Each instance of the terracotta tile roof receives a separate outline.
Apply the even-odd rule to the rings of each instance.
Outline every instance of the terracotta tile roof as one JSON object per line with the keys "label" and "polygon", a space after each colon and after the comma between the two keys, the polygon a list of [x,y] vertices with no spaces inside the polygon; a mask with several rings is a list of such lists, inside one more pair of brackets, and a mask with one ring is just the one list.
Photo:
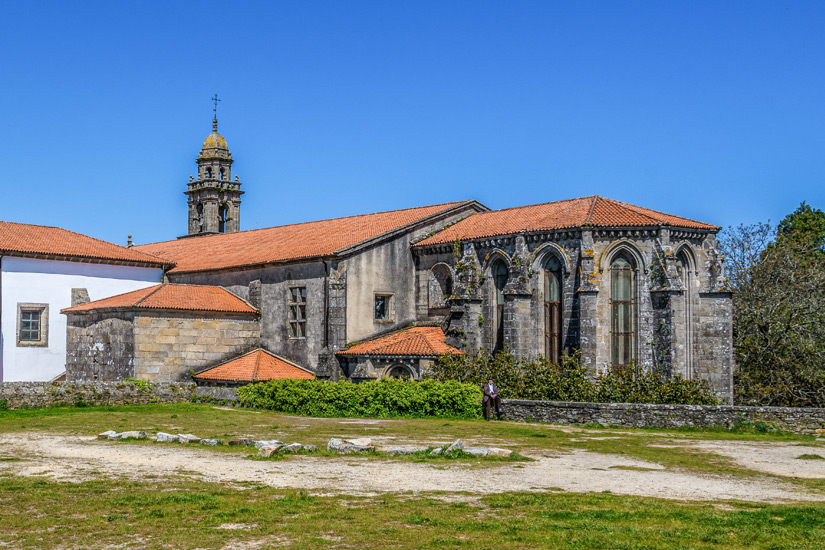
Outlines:
{"label": "terracotta tile roof", "polygon": [[669,225],[688,228],[716,230],[717,226],[659,212],[598,196],[580,198],[478,213],[476,213],[435,235],[417,243],[413,246],[423,246],[453,242],[457,239],[465,240],[530,231],[571,228],[587,226],[600,227],[628,227]]}
{"label": "terracotta tile roof", "polygon": [[429,206],[317,221],[225,234],[194,237],[137,246],[140,251],[174,259],[177,264],[171,273],[214,270],[292,260],[327,256],[392,231],[415,223],[423,219],[461,205],[474,203],[474,201],[462,201]]}
{"label": "terracotta tile roof", "polygon": [[124,247],[61,228],[55,227],[0,221],[0,253],[7,255],[27,255],[48,256],[71,260],[96,261],[103,263],[122,262],[157,267],[173,264],[169,261],[152,255],[146,252]]}
{"label": "terracotta tile roof", "polygon": [[463,352],[445,343],[445,335],[440,327],[413,327],[357,344],[345,350],[339,351],[336,355],[349,356],[390,355],[401,356],[413,356],[432,357],[447,353],[454,354],[459,354]]}
{"label": "terracotta tile roof", "polygon": [[173,284],[165,283],[63,309],[61,313],[71,313],[97,310],[120,309],[165,309],[191,311],[206,311],[213,312],[254,314],[258,312],[246,302],[223,288],[218,286]]}
{"label": "terracotta tile roof", "polygon": [[219,365],[203,371],[193,376],[197,380],[231,382],[251,382],[285,378],[296,379],[314,379],[313,373],[287,360],[262,349],[258,349]]}

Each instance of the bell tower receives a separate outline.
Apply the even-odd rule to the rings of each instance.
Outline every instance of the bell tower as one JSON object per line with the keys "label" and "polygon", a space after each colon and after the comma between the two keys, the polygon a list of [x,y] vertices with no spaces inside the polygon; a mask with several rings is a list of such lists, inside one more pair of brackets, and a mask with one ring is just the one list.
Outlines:
{"label": "bell tower", "polygon": [[196,161],[198,166],[198,179],[190,178],[186,194],[188,198],[188,236],[238,232],[240,228],[240,220],[241,184],[237,176],[232,180],[231,168],[233,160],[226,141],[218,131],[217,104],[219,100],[216,94],[212,99],[214,103],[213,130],[206,138]]}

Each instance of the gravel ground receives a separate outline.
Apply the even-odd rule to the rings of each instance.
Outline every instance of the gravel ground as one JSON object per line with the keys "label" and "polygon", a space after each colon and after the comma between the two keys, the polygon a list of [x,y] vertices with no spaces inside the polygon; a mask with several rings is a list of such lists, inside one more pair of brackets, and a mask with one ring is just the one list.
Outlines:
{"label": "gravel ground", "polygon": [[[318,494],[374,494],[386,492],[420,492],[443,491],[461,498],[461,493],[479,494],[512,491],[543,491],[598,492],[690,500],[734,499],[763,502],[825,500],[825,496],[774,478],[756,476],[747,479],[716,475],[703,475],[664,468],[660,465],[619,456],[580,451],[564,454],[533,455],[534,462],[487,464],[480,468],[468,463],[419,463],[371,457],[346,456],[330,457],[295,456],[277,461],[250,460],[243,456],[211,451],[207,448],[169,444],[138,445],[73,436],[17,434],[0,434],[0,456],[20,458],[13,461],[0,461],[0,471],[26,476],[41,475],[64,481],[80,481],[104,476],[142,480],[185,476],[209,482],[234,483],[250,482],[282,488],[306,489]],[[756,471],[794,477],[825,478],[825,460],[802,460],[795,458],[805,453],[825,454],[822,448],[810,448],[794,443],[771,443],[697,441],[688,443],[699,449],[731,457],[742,467]]]}

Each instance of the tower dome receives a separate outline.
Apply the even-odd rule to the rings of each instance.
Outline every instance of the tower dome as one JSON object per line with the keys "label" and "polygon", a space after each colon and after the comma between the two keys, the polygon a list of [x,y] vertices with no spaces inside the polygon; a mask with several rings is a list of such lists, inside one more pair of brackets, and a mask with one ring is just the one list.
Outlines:
{"label": "tower dome", "polygon": [[199,155],[199,158],[213,158],[218,157],[231,159],[231,154],[228,149],[228,145],[225,139],[217,130],[217,118],[213,118],[213,131],[208,135],[204,141],[202,149]]}

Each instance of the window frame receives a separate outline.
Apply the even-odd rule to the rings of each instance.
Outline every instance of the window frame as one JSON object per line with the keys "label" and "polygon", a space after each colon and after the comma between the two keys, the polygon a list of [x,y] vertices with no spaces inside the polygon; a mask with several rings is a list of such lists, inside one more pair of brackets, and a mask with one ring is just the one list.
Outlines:
{"label": "window frame", "polygon": [[[373,299],[373,321],[376,323],[390,323],[394,322],[394,294],[390,292],[375,292]],[[385,298],[385,317],[381,318],[377,317],[377,303],[379,298]]]}
{"label": "window frame", "polygon": [[[638,298],[637,293],[638,277],[636,263],[631,255],[623,251],[612,258],[610,265],[609,287],[610,291],[610,365],[617,367],[629,367],[637,361],[638,353]],[[627,272],[628,280],[628,299],[615,298],[615,287],[619,270]],[[623,308],[627,313],[627,326],[629,330],[619,331],[616,325],[616,318]],[[624,351],[629,357],[627,362],[617,362],[622,338],[629,338],[629,342],[625,341]],[[621,262],[627,264],[626,268],[617,266]]]}
{"label": "window frame", "polygon": [[[16,343],[17,347],[48,347],[49,325],[49,304],[39,303],[17,303],[16,334]],[[35,340],[25,340],[21,338],[23,330],[23,312],[35,312],[39,313],[40,317],[39,322],[39,339]]]}
{"label": "window frame", "polygon": [[[306,330],[307,324],[307,287],[304,285],[289,285],[287,293],[287,337],[291,340],[302,340],[307,338],[307,334]],[[297,293],[292,292],[297,290]]]}

